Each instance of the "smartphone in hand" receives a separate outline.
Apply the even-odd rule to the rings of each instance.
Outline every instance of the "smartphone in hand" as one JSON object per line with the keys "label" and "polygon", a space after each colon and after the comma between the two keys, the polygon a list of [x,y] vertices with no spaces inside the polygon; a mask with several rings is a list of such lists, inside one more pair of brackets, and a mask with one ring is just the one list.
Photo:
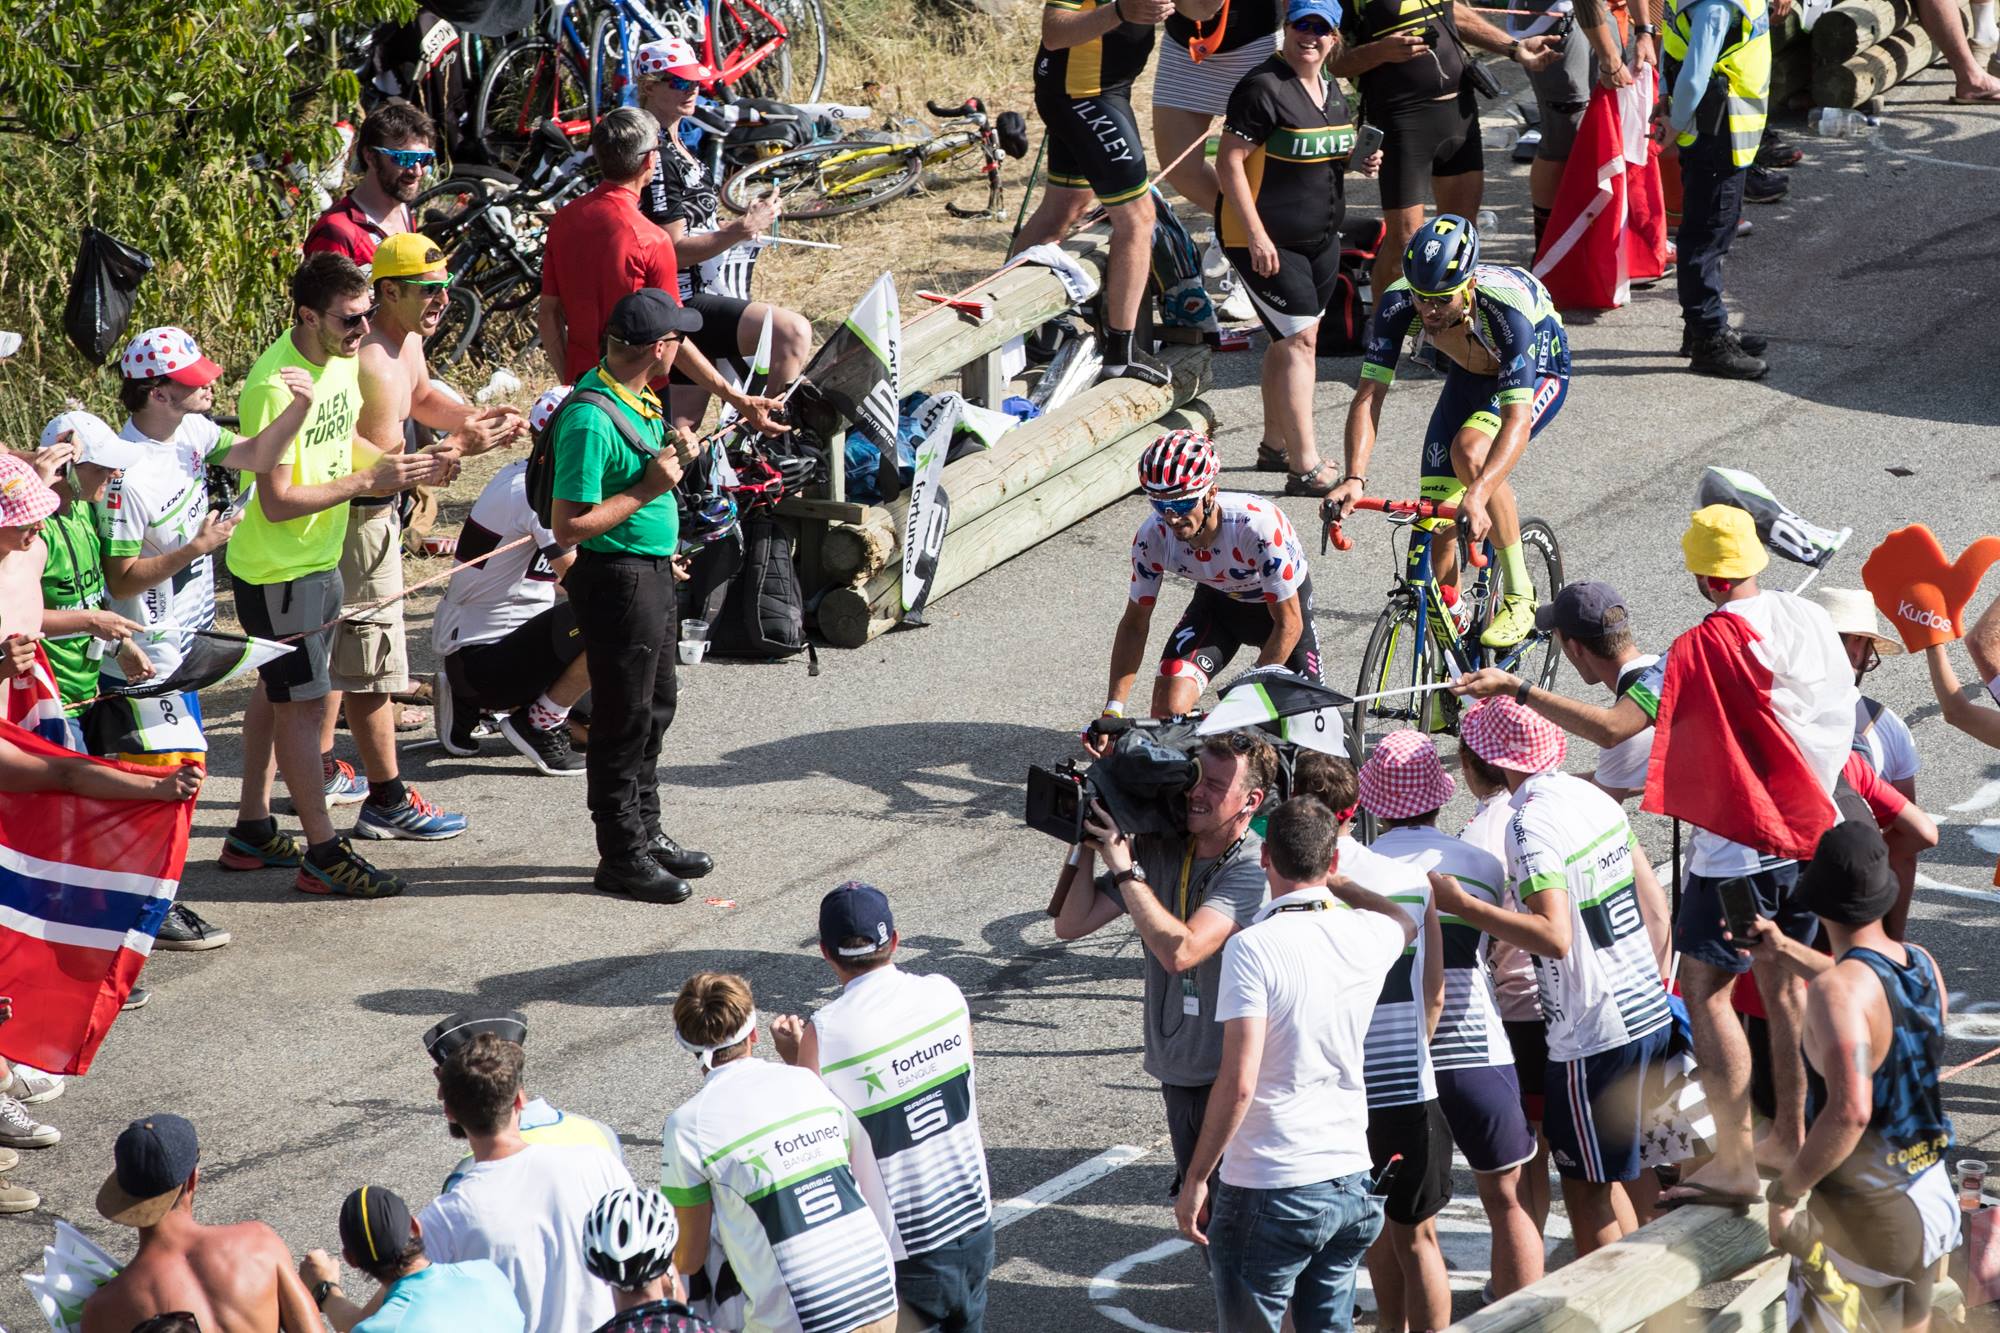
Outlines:
{"label": "smartphone in hand", "polygon": [[1724,915],[1724,923],[1737,947],[1747,949],[1755,937],[1754,924],[1760,915],[1754,892],[1747,878],[1736,877],[1720,882],[1719,893]]}

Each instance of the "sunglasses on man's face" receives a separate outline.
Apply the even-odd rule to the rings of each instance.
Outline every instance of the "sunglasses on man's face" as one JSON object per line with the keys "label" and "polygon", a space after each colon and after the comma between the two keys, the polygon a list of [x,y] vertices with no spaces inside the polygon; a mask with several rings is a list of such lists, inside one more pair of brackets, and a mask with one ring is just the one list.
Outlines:
{"label": "sunglasses on man's face", "polygon": [[1186,518],[1193,514],[1199,507],[1205,497],[1197,495],[1192,497],[1172,500],[1152,499],[1150,502],[1155,512],[1163,517],[1174,518]]}
{"label": "sunglasses on man's face", "polygon": [[379,310],[379,305],[372,305],[361,312],[351,315],[336,314],[330,311],[323,312],[330,322],[348,331],[352,331],[373,319]]}
{"label": "sunglasses on man's face", "polygon": [[1309,17],[1290,22],[1289,27],[1302,34],[1312,36],[1330,36],[1335,30],[1322,19]]}
{"label": "sunglasses on man's face", "polygon": [[426,149],[401,149],[375,148],[376,152],[402,170],[418,169],[426,170],[435,162],[436,154],[434,150]]}

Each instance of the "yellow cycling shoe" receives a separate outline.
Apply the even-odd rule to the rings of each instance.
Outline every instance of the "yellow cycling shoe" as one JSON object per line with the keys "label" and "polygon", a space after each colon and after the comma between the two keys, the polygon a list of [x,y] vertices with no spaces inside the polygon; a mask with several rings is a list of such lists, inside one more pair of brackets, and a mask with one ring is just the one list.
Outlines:
{"label": "yellow cycling shoe", "polygon": [[1497,650],[1511,648],[1534,632],[1536,603],[1531,594],[1510,594],[1504,597],[1500,607],[1480,637],[1481,646]]}

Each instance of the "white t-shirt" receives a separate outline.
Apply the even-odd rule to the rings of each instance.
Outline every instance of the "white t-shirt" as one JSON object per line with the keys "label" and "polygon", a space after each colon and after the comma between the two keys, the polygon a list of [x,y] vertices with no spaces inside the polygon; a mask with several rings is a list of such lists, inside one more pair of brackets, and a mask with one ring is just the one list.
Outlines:
{"label": "white t-shirt", "polygon": [[1366,1038],[1366,1088],[1369,1107],[1392,1107],[1426,1102],[1436,1097],[1436,1084],[1426,1036],[1420,988],[1426,953],[1422,926],[1431,891],[1425,872],[1408,863],[1381,855],[1347,836],[1339,838],[1336,873],[1402,906],[1419,928],[1415,941],[1405,948],[1400,962],[1390,969],[1375,1005]]}
{"label": "white t-shirt", "polygon": [[532,542],[453,573],[434,615],[433,648],[440,657],[462,647],[496,641],[554,605],[558,592],[553,563],[564,551],[550,530],[539,523],[524,490],[525,460],[502,466],[480,493],[463,524],[455,558],[464,563],[523,536],[532,536]]}
{"label": "white t-shirt", "polygon": [[1596,786],[1563,772],[1531,776],[1513,793],[1506,868],[1523,903],[1543,891],[1562,890],[1567,894],[1571,928],[1571,946],[1563,959],[1535,958],[1551,1061],[1575,1061],[1619,1047],[1668,1025],[1671,1014],[1637,896],[1633,874],[1633,838],[1621,806]]}
{"label": "white t-shirt", "polygon": [[456,1263],[478,1258],[490,1259],[509,1278],[527,1316],[527,1333],[590,1333],[615,1313],[609,1287],[587,1270],[583,1252],[583,1224],[590,1210],[609,1191],[634,1185],[623,1161],[599,1146],[533,1144],[507,1158],[475,1163],[459,1175],[450,1192],[441,1195],[419,1213],[427,1256],[438,1263]]}
{"label": "white t-shirt", "polygon": [[1221,1179],[1238,1188],[1279,1189],[1327,1181],[1369,1169],[1370,1157],[1365,1135],[1368,1100],[1364,1048],[1372,1001],[1405,952],[1399,926],[1377,912],[1349,910],[1321,886],[1304,888],[1270,900],[1254,925],[1232,936],[1224,945],[1216,1019],[1265,1018],[1265,1041],[1251,1103],[1220,1164]]}
{"label": "white t-shirt", "polygon": [[902,1244],[909,1255],[929,1252],[974,1230],[991,1216],[990,1187],[976,1104],[969,1008],[959,988],[945,976],[908,974],[891,964],[856,976],[838,998],[814,1014],[821,1078],[858,1117],[868,1134]]}
{"label": "white t-shirt", "polygon": [[[205,469],[235,445],[237,436],[203,415],[191,414],[183,417],[170,441],[152,440],[128,418],[120,432],[121,438],[148,446],[147,457],[112,483],[102,504],[106,535],[104,556],[149,558],[179,550],[195,537],[210,512]],[[179,573],[133,597],[109,599],[109,608],[147,628],[170,624],[192,630],[209,629],[215,622],[216,590],[215,555],[201,555]],[[139,639],[160,679],[178,670],[189,646],[187,635],[167,634],[155,640]],[[106,669],[118,674],[111,658],[106,658]]]}
{"label": "white t-shirt", "polygon": [[[1620,790],[1641,790],[1645,786],[1655,729],[1649,726],[1625,740],[1600,751],[1594,777],[1599,786]],[[1627,662],[1621,669],[1614,691],[1618,698],[1631,698],[1651,719],[1658,716],[1660,690],[1664,677],[1664,659],[1654,655],[1642,655]]]}
{"label": "white t-shirt", "polygon": [[747,1299],[747,1333],[843,1333],[895,1313],[893,1221],[867,1134],[853,1113],[810,1071],[745,1057],[725,1064],[708,1075],[698,1092],[668,1117],[663,1135],[662,1190],[681,1208],[711,1203],[725,1252]]}
{"label": "white t-shirt", "polygon": [[[1539,991],[1533,960],[1526,951],[1500,940],[1491,940],[1488,958],[1497,1006],[1503,1022],[1542,1022]],[[1460,835],[1463,841],[1491,854],[1505,866],[1508,827],[1514,814],[1508,793],[1503,790],[1483,800]],[[1502,904],[1510,910],[1521,910],[1518,898],[1509,882],[1503,891]]]}
{"label": "white t-shirt", "polygon": [[1915,778],[1922,765],[1911,733],[1906,723],[1896,711],[1867,696],[1861,696],[1856,704],[1854,748],[1862,753],[1883,781],[1891,783]]}
{"label": "white t-shirt", "polygon": [[[1512,1065],[1513,1058],[1487,971],[1489,936],[1457,916],[1439,915],[1443,955],[1443,1006],[1438,1028],[1428,1044],[1433,1067],[1439,1069]],[[1384,856],[1413,865],[1427,875],[1433,872],[1454,876],[1469,894],[1497,907],[1503,904],[1505,875],[1504,863],[1492,854],[1429,825],[1391,828],[1378,836],[1371,849]]]}

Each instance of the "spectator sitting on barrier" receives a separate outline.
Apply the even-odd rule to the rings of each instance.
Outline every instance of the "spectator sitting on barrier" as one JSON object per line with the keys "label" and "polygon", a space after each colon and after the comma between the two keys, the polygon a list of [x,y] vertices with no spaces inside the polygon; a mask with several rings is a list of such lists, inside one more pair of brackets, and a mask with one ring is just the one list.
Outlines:
{"label": "spectator sitting on barrier", "polygon": [[447,1333],[462,1329],[491,1333],[525,1333],[525,1320],[512,1284],[494,1263],[484,1257],[451,1264],[433,1262],[426,1256],[423,1232],[398,1194],[378,1186],[364,1186],[350,1193],[340,1208],[338,1224],[343,1260],[381,1285],[363,1314],[340,1292],[339,1267],[322,1249],[310,1251],[300,1266],[300,1278],[338,1333]]}
{"label": "spectator sitting on barrier", "polygon": [[319,1315],[295,1271],[286,1244],[262,1221],[207,1226],[194,1221],[194,1201],[201,1179],[199,1143],[194,1126],[179,1116],[156,1113],[131,1122],[114,1142],[114,1169],[97,1193],[96,1208],[109,1221],[138,1230],[139,1246],[131,1261],[84,1302],[80,1333],[130,1333],[135,1323],[163,1313],[185,1311],[215,1330],[253,1329],[300,1333],[318,1333]]}
{"label": "spectator sitting on barrier", "polygon": [[[1854,1311],[1829,1309],[1808,1274],[1810,1238],[1825,1237],[1823,1262],[1840,1273],[1878,1327],[1919,1333],[1928,1328],[1937,1262],[1957,1245],[1961,1218],[1944,1157],[1954,1138],[1940,1089],[1945,1001],[1939,969],[1927,951],[1890,939],[1881,919],[1899,896],[1885,843],[1866,822],[1848,820],[1824,833],[1799,882],[1800,896],[1823,923],[1835,952],[1829,957],[1787,938],[1772,920],[1757,918],[1754,937],[1736,945],[1809,980],[1803,1047],[1813,1088],[1806,1139],[1797,1155],[1765,1190],[1772,1244],[1794,1255],[1794,1291],[1813,1308],[1796,1318],[1794,1327],[1854,1326]],[[1799,1217],[1799,1203],[1809,1191],[1808,1219]]]}
{"label": "spectator sitting on barrier", "polygon": [[[1181,1234],[1209,1246],[1218,1327],[1233,1332],[1278,1329],[1288,1306],[1299,1330],[1348,1329],[1358,1263],[1383,1228],[1382,1200],[1370,1190],[1364,1052],[1375,999],[1417,939],[1419,927],[1404,907],[1344,877],[1340,821],[1316,798],[1285,801],[1270,817],[1261,858],[1273,895],[1254,923],[1226,941],[1216,1019],[1224,1031],[1220,1069],[1175,1213]],[[1210,1217],[1208,1178],[1220,1170]]]}

